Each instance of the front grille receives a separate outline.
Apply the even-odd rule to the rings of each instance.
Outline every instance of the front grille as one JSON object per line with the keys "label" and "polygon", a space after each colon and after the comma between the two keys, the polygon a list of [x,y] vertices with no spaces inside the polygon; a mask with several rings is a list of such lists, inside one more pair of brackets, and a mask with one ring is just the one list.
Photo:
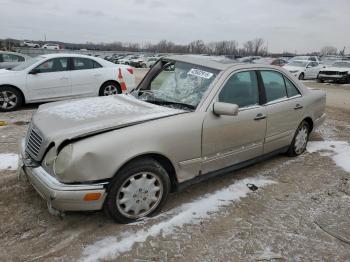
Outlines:
{"label": "front grille", "polygon": [[38,132],[37,132],[32,128],[29,132],[27,139],[27,145],[26,149],[27,153],[35,159],[37,159],[39,158],[39,154],[41,150],[41,148],[43,141],[42,137],[40,136]]}
{"label": "front grille", "polygon": [[329,75],[345,75],[348,73],[346,72],[331,71],[321,71],[320,74]]}

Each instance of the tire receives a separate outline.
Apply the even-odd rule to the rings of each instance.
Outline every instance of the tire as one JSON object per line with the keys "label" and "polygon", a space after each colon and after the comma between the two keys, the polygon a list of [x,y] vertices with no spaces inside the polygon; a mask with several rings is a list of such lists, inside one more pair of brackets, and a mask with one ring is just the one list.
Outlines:
{"label": "tire", "polygon": [[99,96],[106,96],[119,94],[123,93],[121,91],[121,89],[119,84],[115,82],[105,82],[101,87],[99,92]]}
{"label": "tire", "polygon": [[141,66],[141,68],[147,68],[147,65],[144,63],[142,63]]}
{"label": "tire", "polygon": [[117,222],[122,223],[130,223],[144,217],[153,215],[160,211],[165,202],[170,191],[170,180],[167,172],[158,162],[150,158],[143,158],[130,163],[119,171],[111,182],[108,189],[108,194],[104,206],[104,211]]}
{"label": "tire", "polygon": [[287,155],[292,157],[300,155],[305,151],[309,139],[310,131],[310,127],[308,123],[304,120],[299,126],[297,129],[291,144],[287,152]]}
{"label": "tire", "polygon": [[303,74],[305,73],[301,73],[299,76],[299,80],[304,80],[305,75]]}
{"label": "tire", "polygon": [[20,91],[17,89],[13,87],[9,86],[4,86],[0,87],[0,112],[6,112],[13,111],[20,107],[24,103],[24,99]]}

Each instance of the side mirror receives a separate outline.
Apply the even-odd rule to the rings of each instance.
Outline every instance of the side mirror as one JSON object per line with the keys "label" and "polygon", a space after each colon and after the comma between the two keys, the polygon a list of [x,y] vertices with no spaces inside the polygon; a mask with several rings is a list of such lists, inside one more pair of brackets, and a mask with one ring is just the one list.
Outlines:
{"label": "side mirror", "polygon": [[235,104],[226,103],[222,102],[215,102],[213,105],[213,113],[219,116],[221,115],[234,116],[238,114],[238,112],[239,106]]}
{"label": "side mirror", "polygon": [[41,72],[40,71],[40,70],[36,68],[32,69],[29,73],[29,74],[35,75]]}

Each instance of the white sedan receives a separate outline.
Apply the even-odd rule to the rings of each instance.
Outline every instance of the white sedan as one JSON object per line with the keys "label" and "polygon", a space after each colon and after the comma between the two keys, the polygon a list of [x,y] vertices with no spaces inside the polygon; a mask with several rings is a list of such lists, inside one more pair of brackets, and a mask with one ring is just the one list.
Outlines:
{"label": "white sedan", "polygon": [[25,62],[9,70],[4,69],[0,70],[0,111],[12,111],[19,107],[25,103],[29,103],[60,100],[79,97],[99,96],[114,95],[129,91],[135,87],[135,80],[132,67],[123,65],[116,65],[101,58],[72,54],[50,54],[39,56]]}
{"label": "white sedan", "polygon": [[320,70],[325,67],[319,63],[314,61],[300,60],[295,60],[291,62],[282,67],[287,70],[293,75],[300,80],[309,79],[315,79],[317,78],[320,71]]}

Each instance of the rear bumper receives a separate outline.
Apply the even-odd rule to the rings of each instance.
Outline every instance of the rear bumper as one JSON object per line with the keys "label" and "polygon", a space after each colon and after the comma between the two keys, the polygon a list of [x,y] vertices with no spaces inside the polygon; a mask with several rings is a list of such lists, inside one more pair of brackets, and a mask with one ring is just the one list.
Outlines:
{"label": "rear bumper", "polygon": [[316,129],[323,124],[326,118],[326,113],[323,113],[323,115],[314,121],[314,130]]}
{"label": "rear bumper", "polygon": [[[19,171],[20,176],[25,175],[33,187],[34,187],[41,197],[47,201],[48,207],[61,211],[77,211],[98,210],[102,209],[106,194],[105,184],[73,184],[75,185],[61,183],[47,172],[41,166],[35,167],[26,166],[23,162],[24,152],[23,144],[21,148],[21,153]],[[99,200],[87,201],[84,200],[85,195],[89,193],[101,193]]]}

